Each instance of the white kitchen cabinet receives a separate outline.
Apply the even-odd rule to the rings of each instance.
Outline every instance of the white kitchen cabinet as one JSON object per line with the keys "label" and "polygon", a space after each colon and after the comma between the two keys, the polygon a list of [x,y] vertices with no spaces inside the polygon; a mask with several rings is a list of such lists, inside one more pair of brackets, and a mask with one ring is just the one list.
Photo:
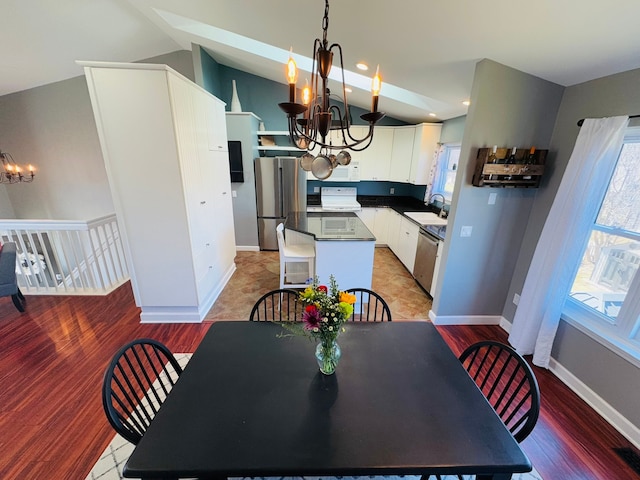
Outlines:
{"label": "white kitchen cabinet", "polygon": [[374,130],[374,136],[372,141],[368,148],[361,152],[360,157],[360,179],[364,181],[387,181],[389,178],[394,131],[393,127],[376,127]]}
{"label": "white kitchen cabinet", "polygon": [[396,254],[401,261],[409,271],[412,274],[415,261],[417,246],[419,231],[419,227],[409,219],[402,217],[401,220],[398,242],[398,251]]}
{"label": "white kitchen cabinet", "polygon": [[388,227],[387,244],[394,254],[399,258],[399,250],[400,248],[399,239],[401,227],[402,215],[391,209],[389,209],[388,216]]}
{"label": "white kitchen cabinet", "polygon": [[388,245],[388,230],[389,216],[390,209],[385,207],[375,207],[375,213],[374,234],[376,238],[376,245]]}
{"label": "white kitchen cabinet", "polygon": [[141,322],[199,322],[203,319],[235,270],[235,243],[224,109],[223,103],[181,75],[164,65],[85,63],[85,72],[119,225],[123,235],[136,304],[141,307]]}
{"label": "white kitchen cabinet", "polygon": [[363,222],[370,231],[375,234],[374,232],[375,228],[375,208],[362,208],[361,210],[356,212],[356,214]]}
{"label": "white kitchen cabinet", "polygon": [[372,232],[376,239],[376,246],[387,244],[387,239],[388,221],[387,214],[389,209],[385,207],[366,207],[357,212],[358,217],[364,222],[368,229]]}
{"label": "white kitchen cabinet", "polygon": [[429,178],[430,171],[435,168],[435,162],[442,126],[441,124],[434,124],[424,123],[415,126],[415,131],[411,164],[409,179],[409,183],[420,185],[427,185]]}
{"label": "white kitchen cabinet", "polygon": [[389,181],[398,182],[410,183],[411,168],[414,145],[414,140],[416,131],[416,127],[412,125],[411,126],[395,127],[393,130],[392,150],[389,177]]}

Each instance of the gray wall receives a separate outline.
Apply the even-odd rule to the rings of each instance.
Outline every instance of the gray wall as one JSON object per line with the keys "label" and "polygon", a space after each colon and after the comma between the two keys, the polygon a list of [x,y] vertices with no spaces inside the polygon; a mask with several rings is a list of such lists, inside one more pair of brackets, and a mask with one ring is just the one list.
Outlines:
{"label": "gray wall", "polygon": [[15,214],[8,193],[7,189],[10,186],[0,185],[0,219],[15,219]]}
{"label": "gray wall", "polygon": [[[535,200],[510,288],[510,294],[520,292],[538,239],[576,141],[579,130],[575,122],[582,118],[640,114],[640,96],[637,89],[640,84],[640,68],[566,88],[559,111],[550,146],[554,160],[552,164],[553,174],[545,177],[543,184]],[[640,384],[640,370],[636,367],[582,333],[572,326],[562,321],[551,353],[554,358],[636,426],[640,428],[640,394],[638,388]],[[503,315],[512,322],[515,310],[507,301]]]}
{"label": "gray wall", "polygon": [[9,151],[17,162],[23,164],[32,163],[36,169],[36,179],[30,184],[12,185],[6,189],[17,219],[31,219],[89,220],[115,212],[113,206],[85,78],[83,76],[0,97],[0,144],[4,150]]}
{"label": "gray wall", "polygon": [[447,143],[461,143],[463,138],[466,121],[466,115],[443,121],[440,140],[440,143],[446,144]]}
{"label": "gray wall", "polygon": [[[500,189],[472,187],[471,182],[478,148],[495,145],[524,147],[535,145],[539,148],[548,148],[563,89],[559,86],[489,60],[483,60],[477,64],[472,91],[471,103],[465,124],[460,161],[442,261],[447,266],[438,281],[440,294],[436,297],[433,308],[437,316],[499,316],[502,312],[531,209],[536,193],[536,189]],[[460,238],[461,226],[473,226],[471,237]],[[488,205],[489,193],[494,193],[498,196],[495,205]]]}
{"label": "gray wall", "polygon": [[[0,148],[9,152],[19,164],[32,163],[36,168],[36,180],[30,184],[10,185],[5,190],[12,209],[0,207],[0,218],[8,218],[13,210],[15,219],[32,219],[87,220],[113,213],[114,209],[85,78],[85,75],[0,97]],[[141,61],[148,63],[165,63],[193,80],[194,72],[190,51],[179,51]],[[0,200],[6,198],[0,193]]]}
{"label": "gray wall", "polygon": [[232,183],[231,187],[236,196],[232,198],[233,204],[234,223],[236,244],[239,247],[259,247],[258,237],[254,163],[254,159],[258,145],[257,138],[258,118],[250,113],[227,113],[226,118],[228,140],[242,141],[242,153],[244,177],[244,183]]}

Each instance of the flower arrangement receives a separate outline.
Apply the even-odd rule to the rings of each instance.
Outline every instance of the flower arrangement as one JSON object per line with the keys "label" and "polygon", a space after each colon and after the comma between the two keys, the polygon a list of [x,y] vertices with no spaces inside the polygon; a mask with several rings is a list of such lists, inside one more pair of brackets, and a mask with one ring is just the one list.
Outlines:
{"label": "flower arrangement", "polygon": [[293,333],[302,334],[311,338],[315,338],[320,341],[316,349],[316,356],[321,372],[328,375],[334,373],[336,365],[341,355],[340,348],[336,342],[339,333],[344,330],[343,324],[352,315],[356,299],[355,295],[339,290],[337,283],[333,275],[331,275],[328,288],[324,285],[319,285],[317,276],[313,281],[300,295],[298,300],[304,306],[301,323],[292,322],[282,326]]}
{"label": "flower arrangement", "polygon": [[315,277],[313,283],[300,293],[300,301],[305,305],[302,317],[305,329],[312,336],[319,339],[323,343],[330,343],[336,340],[344,322],[353,314],[353,305],[356,301],[356,296],[347,292],[340,291],[333,275],[330,275],[329,289],[324,285],[318,285],[318,278]]}

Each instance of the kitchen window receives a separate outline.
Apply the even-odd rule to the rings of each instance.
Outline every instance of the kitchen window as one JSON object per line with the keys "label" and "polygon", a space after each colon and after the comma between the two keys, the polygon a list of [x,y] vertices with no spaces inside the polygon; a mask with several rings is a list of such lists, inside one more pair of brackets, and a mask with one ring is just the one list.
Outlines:
{"label": "kitchen window", "polygon": [[438,161],[431,194],[442,194],[448,202],[451,202],[454,188],[455,180],[457,172],[461,146],[458,144],[448,144],[442,146],[438,156]]}
{"label": "kitchen window", "polygon": [[640,276],[638,272],[640,264],[640,128],[629,128],[613,174],[596,218],[585,241],[583,257],[572,286],[564,313],[579,326],[586,327],[586,333],[603,338],[620,350],[630,353],[635,359],[640,359]]}

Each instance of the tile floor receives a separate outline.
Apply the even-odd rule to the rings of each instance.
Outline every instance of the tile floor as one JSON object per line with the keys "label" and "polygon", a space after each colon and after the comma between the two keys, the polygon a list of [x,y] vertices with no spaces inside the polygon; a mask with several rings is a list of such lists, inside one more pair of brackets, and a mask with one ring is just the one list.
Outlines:
{"label": "tile floor", "polygon": [[[253,305],[247,298],[257,299],[265,293],[279,287],[279,263],[278,252],[238,252],[235,261],[238,268],[206,317],[206,320],[248,320]],[[375,248],[372,289],[380,294],[389,305],[393,320],[428,319],[428,313],[432,304],[431,299],[421,288],[402,264],[387,247]]]}

